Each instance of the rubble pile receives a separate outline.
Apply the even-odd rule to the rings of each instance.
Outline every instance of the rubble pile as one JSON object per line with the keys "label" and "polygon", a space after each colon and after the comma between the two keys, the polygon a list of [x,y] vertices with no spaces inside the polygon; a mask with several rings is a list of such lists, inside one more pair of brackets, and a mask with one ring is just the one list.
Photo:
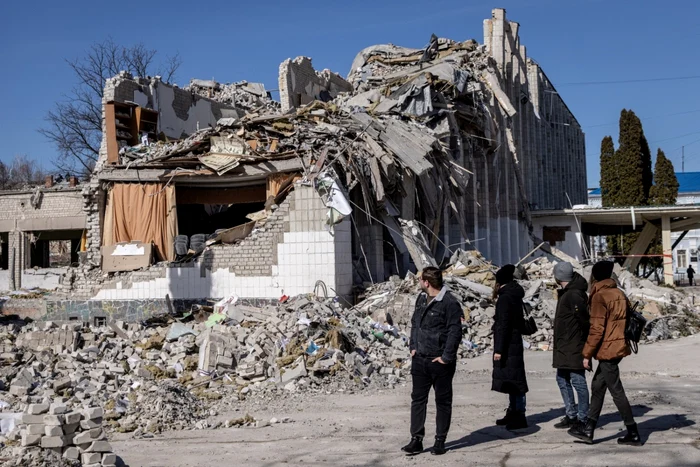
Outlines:
{"label": "rubble pile", "polygon": [[184,88],[195,93],[249,112],[255,112],[264,111],[267,113],[280,111],[280,104],[272,99],[262,83],[250,83],[246,81],[225,84],[210,80],[206,80],[192,79],[189,85]]}
{"label": "rubble pile", "polygon": [[[101,407],[89,407],[81,410],[71,409],[60,399],[52,401],[46,400],[42,403],[28,404],[21,415],[20,422],[8,438],[9,441],[20,441],[20,446],[16,448],[10,447],[12,461],[3,465],[62,465],[90,467],[116,467],[118,457],[113,453],[102,426],[104,412]],[[0,452],[0,457],[7,454]]]}
{"label": "rubble pile", "polygon": [[[360,390],[390,388],[405,381],[410,371],[408,344],[411,317],[419,290],[417,278],[410,273],[404,280],[397,277],[369,288],[359,304],[345,310],[336,299],[323,299],[312,295],[294,297],[261,308],[242,304],[233,296],[210,306],[200,306],[183,315],[159,315],[140,323],[115,322],[95,328],[82,323],[11,323],[0,327],[0,399],[6,403],[3,412],[22,411],[26,405],[59,398],[68,412],[79,412],[84,407],[101,407],[104,411],[104,431],[130,433],[138,437],[150,437],[165,430],[207,428],[207,417],[238,409],[241,402],[251,399],[265,403],[280,397]],[[459,356],[469,358],[488,352],[492,346],[495,305],[492,295],[495,268],[476,251],[457,251],[444,275],[446,284],[464,307],[463,338]],[[632,300],[639,300],[649,321],[645,343],[700,332],[700,318],[693,304],[693,298],[673,289],[656,286],[617,268],[615,277]],[[524,337],[524,347],[536,350],[551,350],[553,321],[556,305],[556,286],[549,272],[554,264],[549,258],[536,258],[518,268],[516,276],[526,292],[524,302],[539,326],[536,334]],[[224,426],[256,425],[255,419],[226,422]],[[576,265],[584,274],[589,269]]]}
{"label": "rubble pile", "polygon": [[71,322],[59,325],[49,322],[26,325],[22,322],[2,326],[0,337],[3,365],[0,374],[0,398],[7,403],[6,411],[19,411],[24,404],[60,396],[70,411],[86,405],[104,407],[105,431],[132,433],[136,436],[152,436],[165,430],[203,428],[207,426],[205,419],[240,400],[301,391],[313,393],[368,387],[385,388],[404,380],[410,366],[406,334],[390,324],[377,322],[357,312],[344,311],[336,300],[298,297],[276,306],[257,308],[237,304],[235,299],[223,301],[210,312],[202,312],[177,318],[167,315],[152,318],[143,323],[116,322],[97,327]]}

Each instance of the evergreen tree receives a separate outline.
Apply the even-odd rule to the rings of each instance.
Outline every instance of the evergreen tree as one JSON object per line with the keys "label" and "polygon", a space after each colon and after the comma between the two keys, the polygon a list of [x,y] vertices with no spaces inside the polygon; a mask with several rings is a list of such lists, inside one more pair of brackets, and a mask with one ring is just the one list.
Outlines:
{"label": "evergreen tree", "polygon": [[611,136],[605,136],[601,143],[600,166],[600,184],[601,190],[602,206],[607,207],[615,205],[614,198],[618,191],[618,178],[615,167],[615,150],[613,140]]}
{"label": "evergreen tree", "polygon": [[[612,158],[607,157],[613,144],[605,138],[601,145],[601,191],[607,191],[603,201],[603,206],[643,206],[648,204],[650,192],[653,180],[650,150],[644,134],[641,121],[632,110],[623,109],[620,116],[619,131],[619,145]],[[607,241],[609,253],[616,255],[627,255],[638,238],[640,233],[627,233],[629,234],[609,236]]]}
{"label": "evergreen tree", "polygon": [[[649,190],[645,185],[647,178],[651,179],[650,175],[645,175],[645,170],[647,166],[643,152],[643,142],[645,142],[641,122],[634,112],[623,109],[621,113],[620,124],[619,146],[615,156],[616,161],[615,165],[618,176],[618,183],[617,192],[613,197],[617,206],[640,206],[646,204]],[[651,184],[649,179],[649,188]]]}
{"label": "evergreen tree", "polygon": [[675,205],[677,197],[679,185],[672,162],[667,158],[662,150],[658,148],[654,173],[654,184],[651,189],[650,194],[650,204],[658,206],[671,205]]}

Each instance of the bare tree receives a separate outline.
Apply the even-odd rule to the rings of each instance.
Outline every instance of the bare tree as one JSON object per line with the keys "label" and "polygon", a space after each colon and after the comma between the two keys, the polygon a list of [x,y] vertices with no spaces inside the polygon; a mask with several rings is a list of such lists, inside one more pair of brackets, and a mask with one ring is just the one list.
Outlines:
{"label": "bare tree", "polygon": [[40,167],[38,163],[25,155],[17,155],[10,164],[6,164],[0,161],[0,190],[6,190],[19,188],[36,185],[42,183],[46,175],[46,171]]}
{"label": "bare tree", "polygon": [[136,76],[161,76],[164,81],[171,82],[181,63],[179,55],[169,56],[158,67],[154,64],[157,54],[155,50],[149,49],[140,43],[130,47],[115,44],[110,38],[102,42],[93,44],[83,57],[67,62],[76,76],[76,85],[63,101],[57,102],[54,109],[47,113],[45,126],[38,131],[55,145],[58,151],[58,157],[54,162],[57,170],[88,176],[92,171],[98,158],[102,134],[102,101],[104,86],[107,79],[116,75],[121,71],[127,71]]}

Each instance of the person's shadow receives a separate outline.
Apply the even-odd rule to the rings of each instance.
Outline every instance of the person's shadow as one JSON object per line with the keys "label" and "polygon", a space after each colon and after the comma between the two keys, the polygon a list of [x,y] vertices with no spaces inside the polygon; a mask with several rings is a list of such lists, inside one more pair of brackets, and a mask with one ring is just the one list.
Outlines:
{"label": "person's shadow", "polygon": [[534,434],[541,430],[539,424],[546,423],[565,414],[563,409],[557,409],[551,409],[546,412],[527,416],[529,427],[524,429],[509,431],[505,427],[492,425],[474,431],[458,440],[447,443],[445,446],[447,450],[457,450],[465,447],[477,445],[497,440],[508,440],[530,435]]}
{"label": "person's shadow", "polygon": [[[643,444],[645,444],[653,433],[692,426],[696,424],[696,422],[687,418],[686,414],[667,414],[644,421],[638,424],[638,430]],[[609,441],[622,436],[619,432],[606,437],[597,439],[594,438],[594,444]]]}

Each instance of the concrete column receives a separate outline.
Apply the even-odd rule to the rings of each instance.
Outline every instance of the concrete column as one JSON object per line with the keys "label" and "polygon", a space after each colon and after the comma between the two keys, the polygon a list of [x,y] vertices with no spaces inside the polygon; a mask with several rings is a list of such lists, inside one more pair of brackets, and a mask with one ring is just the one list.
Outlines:
{"label": "concrete column", "polygon": [[664,282],[667,285],[674,285],[672,250],[670,218],[667,214],[662,217],[662,236],[663,258]]}

